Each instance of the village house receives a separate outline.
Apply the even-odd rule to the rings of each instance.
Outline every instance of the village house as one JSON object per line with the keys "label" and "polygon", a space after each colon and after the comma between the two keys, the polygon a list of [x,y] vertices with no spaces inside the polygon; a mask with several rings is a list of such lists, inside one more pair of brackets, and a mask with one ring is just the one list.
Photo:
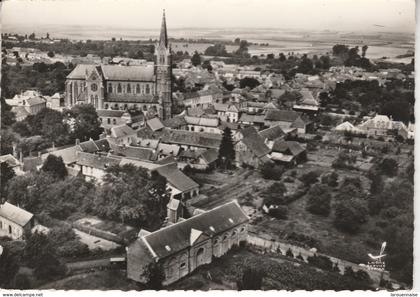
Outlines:
{"label": "village house", "polygon": [[25,210],[7,202],[3,203],[5,204],[0,205],[0,236],[4,236],[9,237],[14,240],[21,240],[25,238],[25,233],[29,232],[33,228],[35,224],[35,220],[33,214]]}
{"label": "village house", "polygon": [[238,122],[239,118],[239,108],[232,104],[228,104],[214,103],[213,106],[219,117],[222,121],[231,122],[233,123]]}
{"label": "village house", "polygon": [[0,158],[0,164],[5,163],[14,171],[16,175],[20,175],[24,174],[23,170],[22,153],[20,153],[20,159],[22,160],[19,160],[11,154],[1,155]]}
{"label": "village house", "polygon": [[274,141],[273,145],[271,148],[270,159],[276,162],[281,163],[285,165],[292,166],[305,162],[307,159],[306,153],[306,149],[303,145],[298,142],[294,141],[286,141],[282,139],[277,139],[279,140]]}
{"label": "village house", "polygon": [[109,141],[118,145],[125,145],[127,146],[134,142],[135,143],[136,142],[136,138],[137,132],[130,127],[124,124],[125,125],[115,126],[110,128],[110,134],[106,136]]}
{"label": "village house", "polygon": [[313,115],[314,114],[316,114],[319,110],[319,105],[318,101],[314,98],[312,92],[311,92],[307,90],[301,90],[300,92],[302,96],[301,100],[298,102],[293,106],[293,110]]}
{"label": "village house", "polygon": [[186,129],[187,131],[213,133],[220,134],[223,132],[218,128],[219,126],[219,119],[217,118],[195,117],[189,116],[185,116],[184,118],[187,125]]}
{"label": "village house", "polygon": [[369,137],[378,138],[382,138],[385,140],[391,140],[395,137],[398,130],[406,128],[405,124],[399,121],[394,121],[386,115],[376,115],[375,117],[368,119],[356,127],[359,129]]}
{"label": "village house", "polygon": [[178,168],[176,163],[172,163],[159,167],[155,171],[165,178],[167,183],[166,182],[167,189],[171,191],[171,196],[180,200],[184,201],[199,195],[199,185],[193,180],[186,175],[181,171]]}
{"label": "village house", "polygon": [[76,155],[77,159],[75,163],[80,169],[80,173],[87,179],[85,180],[90,180],[95,181],[100,183],[105,175],[106,173],[106,169],[113,165],[119,165],[121,161],[121,158],[113,157],[103,156],[99,154],[95,154],[76,151]]}
{"label": "village house", "polygon": [[229,251],[233,246],[237,246],[247,240],[247,226],[249,219],[235,200],[208,211],[203,212],[185,220],[179,220],[173,224],[153,232],[149,232],[141,230],[137,239],[128,246],[127,251],[127,277],[137,282],[146,283],[147,279],[145,273],[149,264],[154,262],[159,264],[162,267],[165,278],[162,283],[166,285],[170,284],[193,272],[198,267],[205,264],[211,263],[214,257],[220,257]]}
{"label": "village house", "polygon": [[253,127],[248,127],[239,131],[239,141],[235,143],[235,161],[239,167],[244,164],[256,168],[265,163],[271,162],[268,156],[270,152],[270,148],[266,145],[263,138],[258,134],[257,130]]}
{"label": "village house", "polygon": [[273,110],[268,110],[266,115],[264,119],[265,121],[265,125],[269,127],[276,125],[280,125],[282,129],[296,128],[298,133],[303,134],[307,133],[311,131],[313,127],[313,122],[299,112],[292,111],[288,110],[275,110],[271,109]]}
{"label": "village house", "polygon": [[143,113],[139,112],[136,113],[128,111],[118,110],[113,110],[107,109],[109,110],[97,110],[98,117],[102,127],[108,129],[114,126],[128,125],[132,127],[138,127],[144,125],[144,118]]}

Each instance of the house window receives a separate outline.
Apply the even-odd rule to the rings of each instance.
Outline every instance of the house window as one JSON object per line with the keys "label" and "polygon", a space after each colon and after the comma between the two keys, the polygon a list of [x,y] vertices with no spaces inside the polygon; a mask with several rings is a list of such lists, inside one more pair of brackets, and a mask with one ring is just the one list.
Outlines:
{"label": "house window", "polygon": [[113,124],[116,125],[116,119],[114,117],[113,122]]}
{"label": "house window", "polygon": [[121,93],[122,92],[122,88],[120,82],[117,87],[117,93]]}
{"label": "house window", "polygon": [[146,94],[149,94],[150,92],[150,87],[148,83],[146,86]]}
{"label": "house window", "polygon": [[111,124],[111,119],[109,117],[107,120],[108,125],[109,124]]}
{"label": "house window", "polygon": [[112,89],[113,91],[112,86],[111,82],[108,86],[108,93],[112,93]]}
{"label": "house window", "polygon": [[146,111],[147,111],[147,106],[145,105],[143,105],[143,110]]}
{"label": "house window", "polygon": [[136,86],[136,93],[139,94],[140,92],[140,86],[138,83]]}
{"label": "house window", "polygon": [[128,105],[126,104],[124,104],[124,110],[127,110],[128,109]]}
{"label": "house window", "polygon": [[184,262],[185,263],[181,263],[180,268],[183,269],[186,267],[186,263]]}
{"label": "house window", "polygon": [[12,228],[9,224],[9,229],[8,227],[9,230],[9,234],[12,234]]}
{"label": "house window", "polygon": [[109,107],[109,105],[107,104],[105,104],[105,109],[108,109]]}
{"label": "house window", "polygon": [[129,83],[127,86],[127,93],[131,93],[131,86]]}

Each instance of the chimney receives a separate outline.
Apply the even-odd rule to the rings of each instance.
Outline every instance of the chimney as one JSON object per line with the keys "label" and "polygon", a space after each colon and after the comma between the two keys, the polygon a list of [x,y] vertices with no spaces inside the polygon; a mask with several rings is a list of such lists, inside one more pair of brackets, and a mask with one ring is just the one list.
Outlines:
{"label": "chimney", "polygon": [[12,153],[15,158],[17,158],[17,149],[16,151],[17,147],[17,145],[14,141],[12,144],[13,152],[14,153]]}
{"label": "chimney", "polygon": [[75,145],[80,145],[80,141],[81,140],[77,139],[76,138]]}

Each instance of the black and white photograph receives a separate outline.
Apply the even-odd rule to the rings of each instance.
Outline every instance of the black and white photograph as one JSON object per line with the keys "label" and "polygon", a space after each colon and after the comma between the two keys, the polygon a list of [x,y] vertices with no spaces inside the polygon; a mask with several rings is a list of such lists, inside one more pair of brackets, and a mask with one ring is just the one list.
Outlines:
{"label": "black and white photograph", "polygon": [[118,290],[122,296],[129,291],[270,291],[349,291],[409,293],[417,289],[414,252],[415,182],[415,83],[416,1],[410,0],[23,0],[1,1],[1,13],[0,293],[4,296],[26,296],[6,293],[24,289],[56,296],[69,290]]}

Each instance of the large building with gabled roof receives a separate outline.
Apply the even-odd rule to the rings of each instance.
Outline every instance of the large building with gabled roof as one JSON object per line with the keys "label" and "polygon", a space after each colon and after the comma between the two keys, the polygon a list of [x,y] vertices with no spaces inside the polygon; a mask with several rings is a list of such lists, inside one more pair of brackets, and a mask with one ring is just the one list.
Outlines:
{"label": "large building with gabled roof", "polygon": [[[137,282],[146,283],[147,279],[145,272],[149,264],[154,262],[159,264],[165,274],[164,285],[172,283],[187,275],[203,264],[211,263],[214,257],[220,257],[226,253],[235,245],[239,245],[247,240],[247,226],[249,219],[236,201],[232,201],[208,211],[202,212],[190,218],[178,221],[154,232],[140,231],[137,239],[127,247],[127,277]],[[173,202],[168,207],[177,209]]]}
{"label": "large building with gabled roof", "polygon": [[120,110],[135,109],[140,110],[150,115],[157,115],[163,120],[171,118],[172,114],[172,81],[171,50],[168,40],[165,13],[164,11],[159,40],[155,47],[155,56],[156,62],[152,65],[131,66],[113,65],[89,65],[79,64],[75,68],[67,77],[65,87],[65,105],[69,107],[79,104],[92,104],[97,110],[108,109]]}

